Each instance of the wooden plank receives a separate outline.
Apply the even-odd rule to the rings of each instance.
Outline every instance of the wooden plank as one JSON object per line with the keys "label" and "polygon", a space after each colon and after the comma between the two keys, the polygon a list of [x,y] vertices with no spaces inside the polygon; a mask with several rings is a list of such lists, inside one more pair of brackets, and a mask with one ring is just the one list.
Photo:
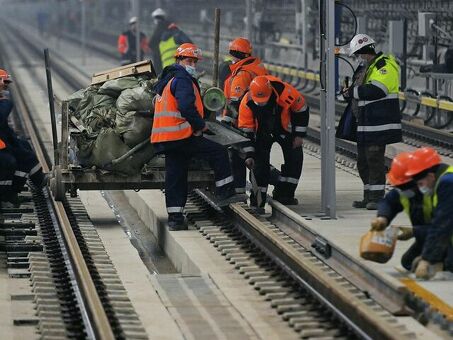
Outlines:
{"label": "wooden plank", "polygon": [[142,74],[149,74],[152,78],[156,78],[157,76],[153,66],[151,60],[143,61],[123,66],[108,70],[93,74],[92,78],[91,85],[104,83],[106,81],[132,75],[134,76]]}

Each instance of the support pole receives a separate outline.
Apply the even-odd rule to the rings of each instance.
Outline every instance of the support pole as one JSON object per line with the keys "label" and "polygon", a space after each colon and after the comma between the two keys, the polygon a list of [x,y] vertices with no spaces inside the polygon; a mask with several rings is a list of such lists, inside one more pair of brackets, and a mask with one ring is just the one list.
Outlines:
{"label": "support pole", "polygon": [[138,17],[137,18],[136,29],[135,39],[136,49],[136,62],[142,61],[140,55],[141,57],[140,34],[140,18],[139,20],[140,12],[140,1],[138,0],[134,0],[133,3],[133,10],[134,16]]}
{"label": "support pole", "polygon": [[81,0],[81,33],[82,61],[82,65],[86,65],[86,0]]}
{"label": "support pole", "polygon": [[336,193],[335,170],[335,56],[334,52],[335,46],[335,0],[320,0],[321,28],[320,47],[321,66],[320,75],[322,84],[321,95],[321,209],[323,213],[331,218],[336,218]]}
{"label": "support pole", "polygon": [[253,6],[252,1],[254,0],[246,0],[246,20],[247,18],[246,25],[246,37],[249,41],[253,43],[252,35],[253,15]]}
{"label": "support pole", "polygon": [[213,85],[214,87],[218,87],[219,70],[219,51],[220,29],[220,8],[216,8],[215,11],[215,23],[214,46],[214,50],[213,71]]}
{"label": "support pole", "polygon": [[58,143],[57,132],[56,119],[54,101],[54,96],[52,83],[49,50],[47,47],[44,51],[44,55],[46,74],[48,94],[49,107],[50,113],[52,133],[52,138],[54,153],[54,165],[59,165],[58,148]]}

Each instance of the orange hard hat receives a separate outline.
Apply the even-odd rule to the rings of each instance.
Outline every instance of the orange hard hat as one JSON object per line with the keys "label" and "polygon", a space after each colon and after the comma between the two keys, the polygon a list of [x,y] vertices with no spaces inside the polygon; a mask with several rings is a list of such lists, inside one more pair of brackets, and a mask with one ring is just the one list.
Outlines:
{"label": "orange hard hat", "polygon": [[241,37],[239,37],[230,42],[229,47],[229,51],[236,51],[241,52],[245,54],[249,54],[249,56],[252,52],[252,46],[249,40],[245,38]]}
{"label": "orange hard hat", "polygon": [[258,104],[263,104],[267,103],[272,93],[272,88],[271,84],[269,80],[266,76],[258,76],[254,78],[250,84],[250,94],[253,101]]}
{"label": "orange hard hat", "polygon": [[194,58],[199,60],[202,59],[202,52],[200,48],[199,48],[195,45],[191,43],[184,43],[178,47],[175,53],[174,57],[177,58],[185,57],[190,58]]}
{"label": "orange hard hat", "polygon": [[428,147],[423,147],[414,151],[412,156],[409,162],[408,169],[406,173],[405,172],[406,176],[414,176],[422,172],[431,168],[432,167],[441,163],[441,158],[435,149]]}
{"label": "orange hard hat", "polygon": [[412,157],[412,153],[406,152],[402,152],[395,157],[392,162],[390,170],[387,175],[388,180],[393,186],[397,186],[405,184],[411,181],[413,177],[405,175],[408,169],[409,163]]}
{"label": "orange hard hat", "polygon": [[0,69],[0,77],[3,82],[8,83],[12,82],[12,81],[7,71],[2,69]]}

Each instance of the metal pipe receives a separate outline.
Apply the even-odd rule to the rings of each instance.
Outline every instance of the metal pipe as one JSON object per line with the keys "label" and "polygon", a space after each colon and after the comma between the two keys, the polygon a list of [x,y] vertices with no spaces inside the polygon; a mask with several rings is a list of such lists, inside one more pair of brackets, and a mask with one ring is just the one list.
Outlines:
{"label": "metal pipe", "polygon": [[57,132],[56,119],[54,101],[54,96],[52,83],[50,59],[49,53],[49,49],[47,47],[44,51],[45,66],[47,83],[48,95],[50,113],[52,133],[52,137],[54,152],[54,165],[59,165],[58,148],[58,143]]}
{"label": "metal pipe", "polygon": [[85,0],[81,0],[81,34],[82,54],[82,65],[86,65],[86,5]]}
{"label": "metal pipe", "polygon": [[252,1],[254,0],[246,0],[246,37],[249,41],[253,43],[252,34],[253,14],[253,10]]}
{"label": "metal pipe", "polygon": [[220,8],[216,8],[215,11],[215,20],[214,24],[215,24],[214,45],[214,53],[213,72],[213,86],[216,87],[218,86],[219,70],[219,52],[220,30]]}
{"label": "metal pipe", "polygon": [[137,19],[136,26],[135,40],[136,46],[136,62],[142,61],[141,60],[141,49],[140,42],[141,44],[140,33],[140,18],[139,20],[140,12],[140,0],[134,0],[133,3],[134,11],[134,15],[135,15]]}

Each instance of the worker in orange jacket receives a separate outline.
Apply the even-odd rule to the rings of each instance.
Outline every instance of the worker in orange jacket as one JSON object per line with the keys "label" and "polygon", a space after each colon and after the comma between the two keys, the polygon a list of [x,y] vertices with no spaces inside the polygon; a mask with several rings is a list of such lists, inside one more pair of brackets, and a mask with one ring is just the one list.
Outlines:
{"label": "worker in orange jacket", "polygon": [[[266,197],[267,189],[269,183],[270,155],[272,145],[275,141],[281,146],[284,158],[284,163],[281,168],[281,174],[273,192],[273,198],[285,205],[293,205],[298,203],[294,195],[302,171],[303,159],[303,138],[306,134],[309,118],[309,109],[303,96],[291,85],[274,76],[267,75],[254,78],[250,85],[250,90],[243,98],[240,104],[239,111],[238,128],[248,135],[251,141],[243,146],[246,157],[245,163],[248,168],[254,171],[256,181],[261,190],[262,196]],[[256,199],[251,195],[251,204],[256,206]],[[261,203],[264,207],[265,200]]]}
{"label": "worker in orange jacket", "polygon": [[148,40],[144,33],[140,32],[140,55],[137,59],[136,50],[136,41],[137,21],[137,17],[132,17],[129,21],[129,30],[126,31],[119,35],[117,44],[119,53],[121,54],[121,65],[125,65],[143,60],[144,54],[149,52]]}
{"label": "worker in orange jacket", "polygon": [[27,178],[32,182],[37,189],[41,188],[47,184],[47,176],[42,172],[42,168],[33,150],[27,141],[18,137],[15,131],[8,125],[9,116],[12,111],[14,104],[9,94],[8,87],[12,81],[8,73],[4,70],[0,68],[0,202],[2,202],[2,207],[12,207],[17,206],[22,202],[17,194],[22,191]]}
{"label": "worker in orange jacket", "polygon": [[157,153],[165,153],[165,165],[166,169],[165,182],[165,192],[169,230],[187,230],[187,223],[183,215],[183,211],[187,198],[187,185],[188,167],[191,159],[195,157],[207,160],[214,170],[215,176],[216,194],[219,207],[234,201],[234,196],[233,178],[226,148],[203,137],[203,131],[207,131],[207,126],[204,120],[204,111],[198,82],[196,78],[196,64],[201,57],[201,50],[195,45],[191,43],[184,43],[175,51],[176,64],[165,67],[155,87],[156,93],[154,116],[151,139]]}
{"label": "worker in orange jacket", "polygon": [[224,92],[227,102],[227,106],[224,112],[223,121],[228,122],[237,127],[237,121],[239,105],[244,95],[248,90],[251,82],[256,76],[269,74],[259,58],[252,56],[252,46],[249,40],[239,37],[230,42],[229,47],[229,53],[232,58],[232,61],[230,65],[230,74],[226,79],[224,85]]}
{"label": "worker in orange jacket", "polygon": [[[229,53],[231,60],[223,65],[222,69],[223,77],[225,77],[225,71],[229,69],[229,73],[225,78],[223,86],[227,104],[223,114],[222,121],[237,127],[237,121],[240,102],[249,88],[251,82],[257,75],[264,75],[268,73],[259,58],[252,56],[252,46],[249,40],[239,37],[230,42],[229,47]],[[246,168],[244,163],[245,155],[239,147],[231,147],[229,151],[233,167],[236,192],[241,193],[245,192],[246,176]]]}

